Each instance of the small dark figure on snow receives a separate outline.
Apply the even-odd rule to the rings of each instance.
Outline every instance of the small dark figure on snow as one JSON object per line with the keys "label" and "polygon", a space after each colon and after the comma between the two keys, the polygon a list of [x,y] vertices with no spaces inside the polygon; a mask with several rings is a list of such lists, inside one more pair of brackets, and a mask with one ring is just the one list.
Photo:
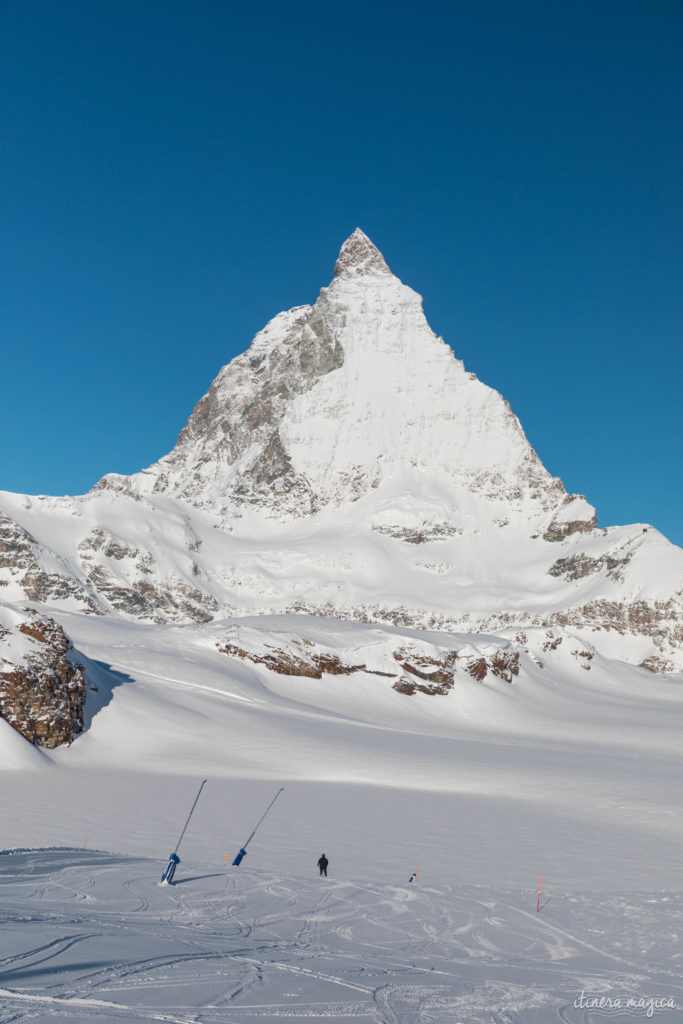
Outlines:
{"label": "small dark figure on snow", "polygon": [[409,883],[414,883],[416,880],[417,876],[416,872],[413,872],[410,877],[409,879]]}
{"label": "small dark figure on snow", "polygon": [[320,871],[320,875],[327,877],[327,869],[329,862],[324,852],[317,862]]}

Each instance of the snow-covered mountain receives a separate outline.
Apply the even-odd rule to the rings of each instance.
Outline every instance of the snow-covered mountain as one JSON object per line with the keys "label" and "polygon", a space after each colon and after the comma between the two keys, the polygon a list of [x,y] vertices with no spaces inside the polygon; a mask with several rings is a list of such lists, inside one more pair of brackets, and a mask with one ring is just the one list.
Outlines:
{"label": "snow-covered mountain", "polygon": [[[545,471],[504,398],[477,380],[427,326],[419,297],[397,280],[370,241],[358,231],[342,247],[333,282],[314,303],[277,316],[217,378],[165,459],[130,477],[108,475],[86,496],[60,498],[0,493],[0,767],[13,774],[0,792],[3,839],[0,879],[6,927],[0,1003],[14,1021],[44,1015],[82,1021],[315,1019],[543,1024],[552,1017],[583,1024],[609,999],[627,1013],[679,1021],[681,997],[680,726],[683,697],[683,552],[646,525],[598,528],[592,507]],[[184,839],[175,886],[157,885],[198,787],[199,777],[209,779]],[[258,820],[245,865],[228,866]],[[330,879],[317,878],[316,860],[324,848],[330,857]],[[275,791],[286,790],[263,821]]]}
{"label": "snow-covered mountain", "polygon": [[109,474],[84,496],[57,498],[0,493],[0,585],[5,603],[51,615],[72,612],[162,623],[206,622],[231,616],[300,613],[426,629],[496,634],[508,642],[528,631],[534,656],[571,630],[571,647],[666,673],[683,669],[683,552],[645,524],[598,529],[594,509],[545,470],[504,397],[478,380],[429,328],[419,296],[395,277],[369,238],[357,229],[341,248],[332,281],[312,306],[298,306],[275,317],[255,338],[247,351],[226,365],[195,408],[172,451],[153,466],[129,477]]}
{"label": "snow-covered mountain", "polygon": [[162,493],[183,499],[230,524],[258,507],[269,517],[284,520],[342,506],[400,479],[402,493],[418,496],[430,481],[444,488],[445,514],[454,522],[468,513],[471,495],[506,503],[510,511],[566,532],[570,521],[583,530],[595,525],[595,512],[581,497],[568,501],[562,484],[545,471],[506,401],[464,369],[445,342],[433,334],[424,316],[421,297],[394,277],[370,240],[358,229],[341,248],[332,285],[322,290],[315,305],[298,307],[277,316],[257,335],[248,351],[225,367],[195,409],[172,452],[151,468],[130,478],[105,477],[99,486],[120,487],[139,495]]}

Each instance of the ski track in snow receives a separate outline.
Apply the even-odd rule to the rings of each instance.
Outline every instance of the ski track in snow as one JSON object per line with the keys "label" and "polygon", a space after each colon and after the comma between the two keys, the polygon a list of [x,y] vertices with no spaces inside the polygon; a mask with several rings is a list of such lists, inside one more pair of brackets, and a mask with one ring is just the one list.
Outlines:
{"label": "ski track in snow", "polygon": [[244,1024],[255,1021],[367,1021],[379,1024],[576,1024],[647,1019],[646,1007],[606,1013],[576,1005],[582,992],[591,997],[672,999],[678,1008],[654,1011],[656,1021],[681,1021],[683,1011],[683,946],[677,930],[683,906],[682,894],[553,895],[537,914],[530,893],[467,887],[405,885],[276,874],[183,863],[172,887],[157,884],[164,865],[152,860],[77,849],[57,848],[0,855],[0,1023],[65,1020],[98,1024],[159,1021],[174,1024]]}
{"label": "ski track in snow", "polygon": [[265,701],[257,698],[244,696],[216,687],[212,687],[160,674],[135,666],[117,664],[117,671],[132,673],[144,677],[153,682],[165,682],[193,690],[210,692],[230,700],[235,700],[249,704],[265,704]]}

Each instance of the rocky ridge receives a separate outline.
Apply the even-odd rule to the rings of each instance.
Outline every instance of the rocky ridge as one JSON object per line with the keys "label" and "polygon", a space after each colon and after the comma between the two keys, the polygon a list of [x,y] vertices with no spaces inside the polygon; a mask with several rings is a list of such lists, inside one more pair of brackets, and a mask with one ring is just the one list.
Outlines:
{"label": "rocky ridge", "polygon": [[229,640],[216,642],[216,648],[230,659],[238,659],[263,668],[278,675],[319,680],[332,676],[363,674],[389,680],[393,689],[400,694],[411,696],[417,693],[445,696],[457,682],[458,671],[481,683],[489,676],[511,684],[520,673],[520,660],[529,659],[538,667],[543,665],[529,648],[526,635],[520,634],[512,639],[486,637],[474,642],[467,636],[436,640],[432,635],[423,639],[389,632],[369,636],[365,646],[357,646],[350,650],[334,648],[312,639],[303,632],[299,635],[279,630],[266,633],[254,626],[234,625]]}

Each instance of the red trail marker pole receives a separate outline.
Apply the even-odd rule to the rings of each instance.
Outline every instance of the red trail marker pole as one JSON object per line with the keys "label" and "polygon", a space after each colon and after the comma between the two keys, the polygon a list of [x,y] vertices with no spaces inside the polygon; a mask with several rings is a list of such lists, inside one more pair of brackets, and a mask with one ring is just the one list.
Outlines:
{"label": "red trail marker pole", "polygon": [[88,848],[87,847],[87,829],[85,832],[84,845],[84,849]]}
{"label": "red trail marker pole", "polygon": [[538,899],[537,900],[537,914],[540,910],[540,902],[541,890],[542,878],[542,874],[541,872],[539,879]]}

